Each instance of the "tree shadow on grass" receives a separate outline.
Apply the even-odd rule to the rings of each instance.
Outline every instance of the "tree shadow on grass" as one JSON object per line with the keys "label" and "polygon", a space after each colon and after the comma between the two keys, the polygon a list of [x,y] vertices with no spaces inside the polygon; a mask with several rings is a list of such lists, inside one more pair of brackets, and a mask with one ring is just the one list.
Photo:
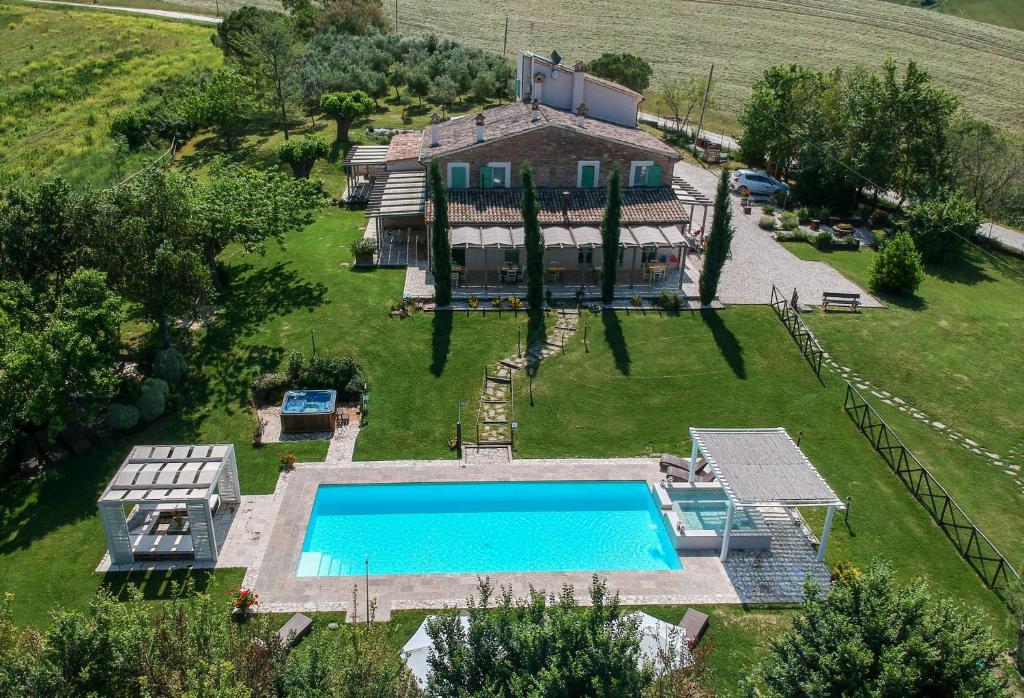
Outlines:
{"label": "tree shadow on grass", "polygon": [[436,377],[440,377],[443,373],[449,356],[453,321],[453,312],[441,310],[434,311],[433,324],[432,347],[432,360],[429,372]]}
{"label": "tree shadow on grass", "polygon": [[950,283],[973,286],[983,282],[995,281],[994,277],[989,274],[987,269],[983,265],[979,253],[974,253],[969,250],[965,250],[964,255],[960,260],[949,264],[925,264],[926,274]]}
{"label": "tree shadow on grass", "polygon": [[528,310],[527,315],[526,346],[525,351],[527,368],[531,375],[536,376],[539,370],[540,362],[536,357],[540,355],[544,348],[547,335],[546,323],[547,319],[545,311],[540,310]]}
{"label": "tree shadow on grass", "polygon": [[631,359],[619,318],[614,310],[606,310],[602,312],[605,340],[612,352],[616,367],[619,372],[626,376],[630,375]]}
{"label": "tree shadow on grass", "polygon": [[118,600],[125,601],[130,599],[129,591],[133,585],[141,591],[143,600],[169,600],[182,591],[187,582],[191,593],[201,593],[205,591],[214,577],[214,570],[195,570],[186,568],[171,570],[150,570],[130,572],[106,572],[101,583]]}
{"label": "tree shadow on grass", "polygon": [[915,294],[911,295],[899,294],[881,291],[872,291],[880,300],[888,305],[897,307],[908,310],[917,311],[927,310],[929,306],[927,300]]}
{"label": "tree shadow on grass", "polygon": [[718,348],[723,357],[738,379],[746,379],[745,362],[741,345],[736,336],[727,326],[721,318],[717,310],[703,309],[701,313],[702,320],[707,325]]}

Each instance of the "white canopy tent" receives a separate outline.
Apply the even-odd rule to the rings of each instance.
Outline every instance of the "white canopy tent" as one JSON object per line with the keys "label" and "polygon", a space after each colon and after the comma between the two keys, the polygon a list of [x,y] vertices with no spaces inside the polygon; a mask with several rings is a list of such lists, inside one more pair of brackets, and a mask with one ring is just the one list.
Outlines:
{"label": "white canopy tent", "polygon": [[[669,659],[669,668],[676,668],[688,666],[693,662],[685,632],[680,626],[663,621],[643,612],[636,611],[623,617],[635,619],[638,627],[639,645],[638,665],[652,664],[656,672],[662,672],[665,668],[665,660]],[[434,644],[427,631],[428,622],[437,616],[428,616],[401,650],[401,656],[422,690],[426,688],[430,670],[428,659]],[[468,632],[470,618],[464,613],[458,616],[464,632]]]}
{"label": "white canopy tent", "polygon": [[190,558],[196,561],[215,562],[219,553],[212,516],[220,505],[237,506],[241,498],[234,448],[232,444],[202,445],[134,446],[97,502],[112,564],[129,564],[142,559],[171,558]]}
{"label": "white canopy tent", "polygon": [[[720,558],[723,562],[727,559],[731,532],[736,507],[827,507],[826,517],[816,559],[823,560],[830,531],[834,510],[846,507],[784,428],[740,429],[710,429],[690,427],[689,432],[692,440],[691,463],[697,464],[702,457],[728,496],[729,502]],[[693,484],[698,467],[689,468],[689,481]]]}

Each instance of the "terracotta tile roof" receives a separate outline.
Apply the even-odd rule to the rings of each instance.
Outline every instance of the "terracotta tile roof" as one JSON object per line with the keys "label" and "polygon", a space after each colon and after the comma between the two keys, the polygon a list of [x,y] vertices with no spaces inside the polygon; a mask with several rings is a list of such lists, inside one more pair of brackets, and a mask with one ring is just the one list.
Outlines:
{"label": "terracotta tile roof", "polygon": [[582,130],[576,125],[577,118],[575,114],[543,105],[539,106],[540,116],[539,121],[532,121],[530,104],[518,102],[483,110],[485,143],[476,144],[476,128],[474,118],[468,116],[450,120],[439,125],[440,144],[434,147],[430,143],[430,128],[424,129],[421,138],[420,159],[425,161],[459,151],[485,145],[496,140],[508,138],[536,129],[558,127],[581,131],[591,136],[625,144],[677,159],[679,155],[676,150],[653,135],[639,128],[632,128],[588,117],[585,118],[585,126]]}
{"label": "terracotta tile roof", "polygon": [[[468,224],[521,224],[520,204],[523,189],[464,189],[449,191],[449,221],[452,226]],[[688,221],[687,208],[677,197],[672,187],[623,189],[622,224],[679,224]],[[538,197],[541,209],[539,217],[542,224],[599,225],[603,217],[606,197],[606,189],[571,189],[567,216],[562,211],[562,188],[538,188]],[[433,220],[432,202],[428,197],[426,213],[427,220]]]}
{"label": "terracotta tile roof", "polygon": [[418,132],[396,133],[392,138],[386,152],[385,161],[389,162],[393,161],[417,158],[419,153],[420,143],[422,138],[422,134]]}

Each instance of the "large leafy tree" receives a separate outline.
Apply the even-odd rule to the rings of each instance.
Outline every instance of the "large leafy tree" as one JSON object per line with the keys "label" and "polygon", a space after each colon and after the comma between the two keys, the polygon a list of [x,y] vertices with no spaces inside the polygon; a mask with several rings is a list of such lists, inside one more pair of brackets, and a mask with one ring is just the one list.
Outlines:
{"label": "large leafy tree", "polygon": [[214,282],[219,284],[216,262],[218,256],[228,244],[237,243],[247,252],[263,253],[267,240],[273,240],[283,247],[285,234],[303,228],[313,221],[313,213],[328,202],[319,182],[292,178],[278,171],[245,167],[218,157],[211,165],[209,179],[202,183],[186,180],[192,206],[189,215]]}
{"label": "large leafy tree", "polygon": [[925,262],[943,264],[953,263],[961,258],[964,244],[976,235],[980,219],[974,202],[957,191],[941,190],[932,196],[914,201],[907,210],[905,218],[900,222],[900,228],[909,233]]}
{"label": "large leafy tree", "polygon": [[187,118],[198,125],[213,128],[223,140],[228,150],[233,150],[240,130],[257,104],[253,82],[245,75],[232,68],[223,67],[215,70],[204,79],[185,101],[184,112]]}
{"label": "large leafy tree", "polygon": [[203,254],[204,231],[194,214],[196,193],[192,179],[178,172],[149,168],[119,186],[105,192],[100,207],[100,225],[97,232],[98,259],[104,266],[114,284],[128,298],[138,303],[159,327],[161,340],[165,348],[171,346],[170,319],[194,314],[202,298],[210,295],[213,289],[210,268]]}
{"label": "large leafy tree", "polygon": [[240,58],[240,64],[245,72],[261,90],[266,104],[278,114],[285,140],[289,140],[289,114],[298,102],[300,93],[299,76],[304,48],[294,18],[276,13],[262,14],[252,27],[231,35],[229,39]]}
{"label": "large leafy tree", "polygon": [[308,179],[316,160],[326,157],[330,154],[330,148],[326,141],[318,135],[308,134],[300,140],[291,140],[284,143],[278,148],[278,155],[280,159],[291,167],[294,177],[298,179]]}
{"label": "large leafy tree", "polygon": [[320,108],[324,114],[335,120],[337,126],[336,143],[342,143],[349,141],[349,131],[352,124],[356,119],[365,117],[371,114],[374,108],[373,100],[361,89],[348,92],[331,92],[323,95],[320,99]]}
{"label": "large leafy tree", "polygon": [[497,698],[528,696],[641,696],[654,677],[650,667],[639,667],[639,633],[636,621],[623,613],[618,601],[595,576],[590,589],[590,606],[580,606],[571,587],[565,587],[557,598],[533,589],[523,601],[514,599],[509,589],[502,589],[496,597],[488,580],[481,581],[477,598],[468,602],[468,627],[465,631],[456,611],[445,612],[428,623],[428,631],[435,648],[430,657],[429,691],[438,696],[486,696]]}
{"label": "large leafy tree", "polygon": [[588,64],[588,71],[597,76],[611,80],[637,92],[643,93],[649,86],[653,70],[648,62],[639,56],[627,53],[604,53]]}
{"label": "large leafy tree", "polygon": [[446,189],[438,161],[434,160],[430,162],[429,172],[433,214],[431,225],[431,243],[433,272],[435,281],[435,303],[442,307],[450,305],[452,296],[451,281],[451,247],[449,237],[448,201]]}
{"label": "large leafy tree", "polygon": [[606,205],[601,227],[603,257],[602,286],[602,301],[606,304],[610,304],[614,299],[618,272],[622,198],[621,187],[621,175],[617,163],[613,168],[609,176]]}
{"label": "large leafy tree", "polygon": [[808,582],[801,611],[794,619],[792,631],[774,641],[759,673],[771,696],[863,696],[886,695],[911,697],[992,697],[1006,695],[1002,682],[992,671],[1001,648],[977,614],[949,600],[933,598],[923,580],[904,585],[897,582],[889,564],[877,560],[862,574],[850,574],[836,580],[828,594],[822,595],[816,585]]}
{"label": "large leafy tree", "polygon": [[709,107],[714,106],[715,102],[714,92],[715,82],[712,80],[711,89],[707,90],[708,78],[672,79],[662,85],[657,92],[657,98],[670,114],[677,129],[685,130],[689,124],[691,116],[698,105],[702,103],[706,89],[709,95]]}
{"label": "large leafy tree", "polygon": [[521,213],[524,225],[524,242],[526,258],[527,302],[530,308],[536,310],[543,307],[544,297],[544,242],[539,220],[539,206],[537,192],[530,164],[524,164],[521,170],[523,193],[521,203]]}
{"label": "large leafy tree", "polygon": [[716,296],[722,269],[727,258],[733,235],[732,216],[729,189],[729,168],[723,168],[716,194],[711,228],[707,241],[707,247],[699,282],[699,295],[701,303],[705,305],[710,304]]}

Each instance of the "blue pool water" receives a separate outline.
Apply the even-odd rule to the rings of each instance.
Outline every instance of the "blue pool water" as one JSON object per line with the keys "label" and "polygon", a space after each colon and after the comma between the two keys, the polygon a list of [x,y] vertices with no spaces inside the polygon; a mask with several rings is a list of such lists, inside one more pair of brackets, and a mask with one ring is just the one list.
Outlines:
{"label": "blue pool water", "polygon": [[310,390],[308,391],[288,391],[285,395],[281,410],[282,414],[330,413],[335,409],[336,391],[332,390]]}
{"label": "blue pool water", "polygon": [[[686,530],[700,530],[724,532],[727,517],[728,497],[722,489],[673,489],[669,493],[670,498],[678,507],[681,519]],[[738,507],[734,513],[733,530],[755,530],[757,526],[749,512]]]}
{"label": "blue pool water", "polygon": [[320,485],[311,513],[297,572],[297,576],[344,576],[364,574],[364,558],[369,557],[370,574],[478,573],[524,571],[564,571],[669,570],[682,568],[646,482],[600,482],[445,483],[373,485]]}

